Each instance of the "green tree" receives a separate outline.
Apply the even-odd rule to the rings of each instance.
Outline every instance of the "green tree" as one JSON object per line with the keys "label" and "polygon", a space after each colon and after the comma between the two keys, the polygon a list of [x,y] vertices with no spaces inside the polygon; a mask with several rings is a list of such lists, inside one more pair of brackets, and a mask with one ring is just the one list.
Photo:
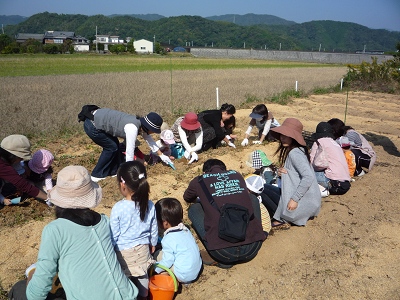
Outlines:
{"label": "green tree", "polygon": [[42,49],[43,45],[40,41],[33,39],[28,39],[28,40],[21,44],[21,47],[20,52],[23,53],[38,53],[43,51]]}
{"label": "green tree", "polygon": [[0,34],[0,52],[2,52],[4,48],[13,42],[13,40],[6,34]]}
{"label": "green tree", "polygon": [[43,47],[43,52],[47,53],[48,54],[58,54],[60,51],[61,53],[60,49],[57,44],[45,44]]}
{"label": "green tree", "polygon": [[134,39],[131,39],[127,44],[127,51],[131,53],[135,53],[136,51],[133,45],[134,41]]}
{"label": "green tree", "polygon": [[8,45],[4,47],[4,49],[0,52],[3,54],[16,54],[20,53],[20,46],[16,41],[12,42]]}
{"label": "green tree", "polygon": [[167,52],[165,48],[161,46],[161,44],[157,42],[155,45],[155,53],[163,55],[165,55]]}
{"label": "green tree", "polygon": [[115,45],[110,45],[109,47],[109,51],[113,53],[119,54],[119,53],[127,51],[126,50],[126,46],[122,44],[117,44]]}

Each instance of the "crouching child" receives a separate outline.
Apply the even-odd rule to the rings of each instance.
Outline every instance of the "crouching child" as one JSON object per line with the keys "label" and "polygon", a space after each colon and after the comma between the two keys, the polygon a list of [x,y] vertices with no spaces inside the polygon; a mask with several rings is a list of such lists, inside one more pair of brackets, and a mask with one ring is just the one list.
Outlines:
{"label": "crouching child", "polygon": [[[155,258],[158,264],[171,269],[180,283],[190,283],[197,279],[198,276],[202,267],[202,260],[200,256],[200,252],[193,236],[188,228],[182,223],[183,215],[183,209],[181,204],[176,198],[162,198],[155,205],[158,224],[160,231],[164,229],[164,234],[161,242],[162,250],[155,254]],[[155,272],[159,273],[163,271],[161,268],[156,268]]]}

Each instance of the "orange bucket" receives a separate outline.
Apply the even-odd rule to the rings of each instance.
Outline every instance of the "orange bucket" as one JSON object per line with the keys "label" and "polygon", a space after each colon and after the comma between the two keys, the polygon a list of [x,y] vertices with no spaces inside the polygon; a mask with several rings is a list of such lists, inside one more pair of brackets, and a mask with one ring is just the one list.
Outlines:
{"label": "orange bucket", "polygon": [[167,268],[160,265],[155,266],[163,269],[169,273],[167,274],[156,274],[151,276],[149,280],[149,292],[151,300],[173,300],[175,293],[178,289],[178,284],[176,280],[175,276],[171,270]]}

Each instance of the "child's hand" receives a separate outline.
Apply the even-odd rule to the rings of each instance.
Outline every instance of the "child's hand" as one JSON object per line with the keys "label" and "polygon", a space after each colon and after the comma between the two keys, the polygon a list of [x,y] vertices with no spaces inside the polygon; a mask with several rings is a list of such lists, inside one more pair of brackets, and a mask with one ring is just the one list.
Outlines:
{"label": "child's hand", "polygon": [[171,160],[175,160],[175,157],[174,156],[170,156],[169,157]]}
{"label": "child's hand", "polygon": [[150,253],[153,254],[154,254],[156,248],[154,247],[156,246],[151,246],[150,249]]}
{"label": "child's hand", "polygon": [[11,199],[5,198],[3,204],[6,206],[13,204],[11,203]]}

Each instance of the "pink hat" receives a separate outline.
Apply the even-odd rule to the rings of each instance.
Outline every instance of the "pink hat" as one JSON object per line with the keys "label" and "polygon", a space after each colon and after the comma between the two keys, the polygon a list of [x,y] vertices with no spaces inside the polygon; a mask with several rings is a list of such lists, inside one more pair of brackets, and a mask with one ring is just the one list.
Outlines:
{"label": "pink hat", "polygon": [[278,140],[280,139],[280,135],[282,134],[291,138],[297,141],[299,145],[306,146],[306,143],[302,135],[303,126],[301,122],[297,119],[293,118],[288,118],[286,119],[285,119],[281,126],[276,127],[269,129],[271,130],[271,134]]}
{"label": "pink hat", "polygon": [[160,138],[167,144],[175,144],[174,135],[172,131],[168,129],[167,130],[163,130],[160,135]]}
{"label": "pink hat", "polygon": [[41,174],[47,171],[53,162],[54,161],[54,157],[50,151],[44,149],[40,149],[33,154],[32,158],[28,163],[29,168],[34,172],[38,174]]}
{"label": "pink hat", "polygon": [[199,123],[198,120],[197,114],[193,113],[195,112],[190,112],[186,114],[180,124],[180,125],[183,129],[190,130],[195,130],[201,127],[200,121]]}

